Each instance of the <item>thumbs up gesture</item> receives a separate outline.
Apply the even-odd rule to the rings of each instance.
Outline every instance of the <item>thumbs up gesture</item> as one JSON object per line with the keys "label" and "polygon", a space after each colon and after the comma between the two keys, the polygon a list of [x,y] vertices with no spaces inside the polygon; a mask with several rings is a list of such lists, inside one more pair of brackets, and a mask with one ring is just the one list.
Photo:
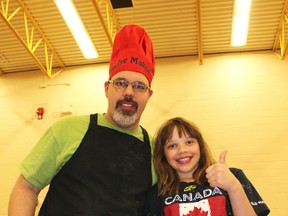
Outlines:
{"label": "thumbs up gesture", "polygon": [[229,151],[225,150],[220,154],[219,158],[219,162],[222,164],[225,164],[226,162],[226,155],[229,153],[227,152]]}
{"label": "thumbs up gesture", "polygon": [[216,163],[212,165],[206,169],[206,177],[211,187],[218,187],[223,189],[227,191],[228,192],[232,190],[233,190],[234,186],[239,185],[239,182],[229,169],[229,168],[226,164],[226,156],[228,152],[227,149],[220,154],[219,158],[219,162]]}

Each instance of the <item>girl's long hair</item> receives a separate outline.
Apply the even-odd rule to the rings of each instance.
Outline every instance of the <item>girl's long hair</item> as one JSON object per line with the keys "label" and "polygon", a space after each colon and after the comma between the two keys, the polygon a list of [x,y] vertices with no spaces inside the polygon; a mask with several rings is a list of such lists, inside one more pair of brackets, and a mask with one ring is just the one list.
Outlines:
{"label": "girl's long hair", "polygon": [[164,152],[164,147],[165,143],[171,139],[173,132],[174,128],[177,128],[180,137],[184,136],[182,135],[193,137],[198,141],[200,149],[200,158],[197,169],[194,172],[192,177],[195,183],[200,185],[207,181],[205,174],[205,170],[211,165],[215,162],[212,156],[211,150],[208,145],[205,141],[200,131],[197,126],[181,117],[178,117],[167,120],[159,129],[154,138],[154,143],[153,160],[155,168],[156,173],[158,178],[158,194],[164,196],[175,194],[179,192],[179,186],[180,180],[177,173],[169,164],[166,159]]}

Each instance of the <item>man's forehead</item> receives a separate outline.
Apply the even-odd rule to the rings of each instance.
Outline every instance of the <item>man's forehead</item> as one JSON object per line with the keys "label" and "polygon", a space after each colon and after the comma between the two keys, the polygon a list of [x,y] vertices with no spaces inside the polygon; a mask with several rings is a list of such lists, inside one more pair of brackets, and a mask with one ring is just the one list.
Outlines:
{"label": "man's forehead", "polygon": [[148,79],[141,73],[132,71],[123,71],[119,72],[113,76],[113,79],[124,79],[129,81],[130,82],[136,81],[140,81],[144,83],[148,83]]}

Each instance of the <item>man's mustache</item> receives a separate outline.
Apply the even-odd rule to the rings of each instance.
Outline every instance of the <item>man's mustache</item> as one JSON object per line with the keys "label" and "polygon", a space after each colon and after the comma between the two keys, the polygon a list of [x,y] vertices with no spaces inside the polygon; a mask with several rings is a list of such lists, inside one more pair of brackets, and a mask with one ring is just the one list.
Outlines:
{"label": "man's mustache", "polygon": [[116,108],[120,106],[121,105],[126,102],[131,103],[132,103],[132,105],[136,107],[137,110],[138,106],[138,103],[132,100],[134,99],[130,98],[126,98],[123,100],[118,100],[116,104]]}

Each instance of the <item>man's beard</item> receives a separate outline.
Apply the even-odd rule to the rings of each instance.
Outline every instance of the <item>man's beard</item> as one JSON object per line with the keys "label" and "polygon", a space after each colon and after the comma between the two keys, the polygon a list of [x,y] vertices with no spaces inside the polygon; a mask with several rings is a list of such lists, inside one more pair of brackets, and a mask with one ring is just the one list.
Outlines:
{"label": "man's beard", "polygon": [[126,112],[123,112],[119,110],[115,110],[115,112],[113,114],[113,119],[117,124],[118,125],[121,127],[126,128],[132,126],[137,121],[138,117],[137,113],[136,112],[131,115],[127,115]]}
{"label": "man's beard", "polygon": [[[137,119],[138,119],[138,115],[136,111],[135,112],[129,111],[128,110],[124,111],[120,109],[119,108],[120,105],[118,104],[121,104],[121,101],[119,101],[116,106],[116,108],[113,114],[113,119],[119,127],[127,128],[131,126],[136,123]],[[129,99],[125,99],[125,101],[132,101]],[[136,103],[136,109],[137,111],[138,106]]]}

